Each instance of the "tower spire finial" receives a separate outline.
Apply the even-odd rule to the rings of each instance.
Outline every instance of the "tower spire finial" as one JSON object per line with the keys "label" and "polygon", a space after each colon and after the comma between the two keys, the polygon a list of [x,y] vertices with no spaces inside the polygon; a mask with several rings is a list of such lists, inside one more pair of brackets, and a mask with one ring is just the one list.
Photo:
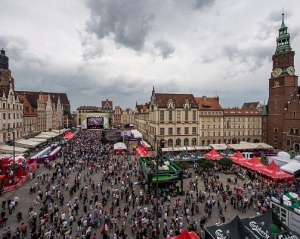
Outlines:
{"label": "tower spire finial", "polygon": [[284,13],[282,13],[282,23],[281,28],[285,27],[284,18]]}

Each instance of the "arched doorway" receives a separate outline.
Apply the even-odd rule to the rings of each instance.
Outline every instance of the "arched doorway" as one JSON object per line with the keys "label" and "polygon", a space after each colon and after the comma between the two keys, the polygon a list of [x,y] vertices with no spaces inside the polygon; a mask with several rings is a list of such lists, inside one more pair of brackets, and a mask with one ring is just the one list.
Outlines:
{"label": "arched doorway", "polygon": [[297,142],[294,146],[294,148],[295,152],[299,152],[300,148],[300,146]]}
{"label": "arched doorway", "polygon": [[236,144],[237,142],[237,138],[233,138],[232,140],[232,144]]}

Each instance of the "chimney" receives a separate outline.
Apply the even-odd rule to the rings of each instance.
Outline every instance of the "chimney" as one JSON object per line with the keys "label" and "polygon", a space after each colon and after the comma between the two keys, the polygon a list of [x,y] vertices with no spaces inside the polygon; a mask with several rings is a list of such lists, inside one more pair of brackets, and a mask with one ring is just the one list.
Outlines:
{"label": "chimney", "polygon": [[203,101],[206,101],[207,97],[206,99],[206,96],[202,96]]}

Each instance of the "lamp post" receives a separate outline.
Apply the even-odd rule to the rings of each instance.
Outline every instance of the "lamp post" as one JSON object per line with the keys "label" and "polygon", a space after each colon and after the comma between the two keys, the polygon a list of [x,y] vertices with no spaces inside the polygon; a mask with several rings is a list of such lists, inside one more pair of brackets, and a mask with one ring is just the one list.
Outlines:
{"label": "lamp post", "polygon": [[14,130],[10,128],[10,124],[8,122],[8,128],[7,128],[9,140],[10,138],[10,131],[12,132],[13,136],[13,171],[12,169],[13,173],[13,178],[12,182],[14,186],[15,184],[15,134]]}
{"label": "lamp post", "polygon": [[164,139],[157,140],[156,137],[155,139],[157,142],[157,148],[156,165],[156,203],[157,207],[156,212],[156,233],[155,238],[158,239],[159,239],[159,233],[160,235],[159,228],[159,210],[158,212],[159,202],[158,185],[158,181],[159,163],[159,159],[161,156],[161,149],[163,142],[164,144]]}

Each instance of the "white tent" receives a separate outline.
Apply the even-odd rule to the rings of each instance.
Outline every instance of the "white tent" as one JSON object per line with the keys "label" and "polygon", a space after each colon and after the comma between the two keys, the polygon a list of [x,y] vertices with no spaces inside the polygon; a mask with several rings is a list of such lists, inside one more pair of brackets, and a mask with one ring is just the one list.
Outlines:
{"label": "white tent", "polygon": [[241,150],[256,149],[257,147],[257,146],[251,143],[243,141],[242,141],[238,144],[227,144],[228,147],[233,149],[236,150]]}
{"label": "white tent", "polygon": [[126,151],[127,148],[125,144],[120,142],[115,144],[114,145],[114,150],[118,150],[125,149]]}
{"label": "white tent", "polygon": [[198,150],[211,150],[211,147],[209,146],[195,146],[195,149]]}
{"label": "white tent", "polygon": [[28,140],[35,142],[38,142],[43,143],[47,141],[47,139],[43,138],[29,138]]}
{"label": "white tent", "polygon": [[291,162],[284,165],[280,167],[282,170],[288,173],[293,174],[298,171],[300,170],[300,163],[298,161],[294,160],[291,161]]}
{"label": "white tent", "polygon": [[38,138],[47,139],[51,139],[54,137],[49,135],[44,134],[40,134],[36,136],[33,138]]}
{"label": "white tent", "polygon": [[29,149],[26,148],[16,147],[5,145],[4,145],[0,147],[0,152],[3,153],[13,153],[13,149],[15,152],[16,153],[24,153],[28,151]]}
{"label": "white tent", "polygon": [[210,144],[209,146],[215,149],[216,150],[226,150],[228,146],[225,144]]}
{"label": "white tent", "polygon": [[27,148],[34,148],[40,144],[42,142],[36,142],[29,140],[22,139],[15,141],[15,146],[17,146]]}

